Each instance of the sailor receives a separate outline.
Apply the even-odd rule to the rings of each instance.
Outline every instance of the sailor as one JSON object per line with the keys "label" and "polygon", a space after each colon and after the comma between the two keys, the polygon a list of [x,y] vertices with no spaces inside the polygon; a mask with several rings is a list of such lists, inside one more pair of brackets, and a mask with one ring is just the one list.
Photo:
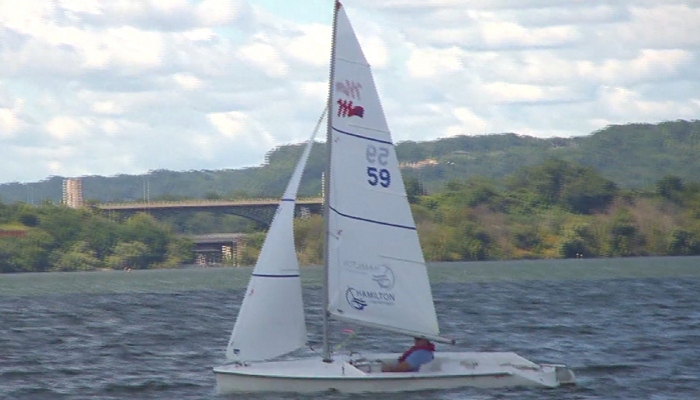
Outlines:
{"label": "sailor", "polygon": [[419,370],[421,366],[433,360],[434,356],[435,346],[428,339],[419,337],[414,337],[414,345],[405,352],[403,354],[398,360],[396,364],[382,364],[382,372],[415,372]]}

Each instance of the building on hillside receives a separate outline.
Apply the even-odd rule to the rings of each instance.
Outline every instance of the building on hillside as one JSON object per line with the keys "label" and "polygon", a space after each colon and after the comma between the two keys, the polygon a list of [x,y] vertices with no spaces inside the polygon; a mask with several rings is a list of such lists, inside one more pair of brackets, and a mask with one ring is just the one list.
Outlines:
{"label": "building on hillside", "polygon": [[78,208],[83,206],[83,199],[82,182],[80,178],[69,178],[63,180],[63,196],[62,203],[72,208]]}

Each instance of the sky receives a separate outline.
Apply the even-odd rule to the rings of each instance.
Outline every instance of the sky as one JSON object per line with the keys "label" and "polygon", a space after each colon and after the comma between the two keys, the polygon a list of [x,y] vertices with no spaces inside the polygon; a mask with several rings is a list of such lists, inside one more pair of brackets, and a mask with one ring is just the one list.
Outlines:
{"label": "sky", "polygon": [[[93,175],[144,174],[159,168],[178,171],[234,169],[261,165],[267,152],[278,146],[307,140],[325,106],[333,0],[0,0],[0,182],[36,182],[52,176],[75,177]],[[612,124],[700,118],[700,0],[345,0],[344,5],[372,68],[394,141],[424,141],[459,135],[478,135],[509,132],[543,138],[587,135]]]}

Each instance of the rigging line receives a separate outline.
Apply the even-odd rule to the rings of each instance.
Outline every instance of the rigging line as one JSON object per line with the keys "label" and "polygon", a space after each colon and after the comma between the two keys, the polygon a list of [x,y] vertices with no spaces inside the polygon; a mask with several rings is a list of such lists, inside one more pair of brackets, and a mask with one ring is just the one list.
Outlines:
{"label": "rigging line", "polygon": [[316,135],[320,129],[323,119],[325,118],[328,111],[328,105],[327,103],[320,117],[317,122],[317,123],[313,132],[313,137],[315,138]]}

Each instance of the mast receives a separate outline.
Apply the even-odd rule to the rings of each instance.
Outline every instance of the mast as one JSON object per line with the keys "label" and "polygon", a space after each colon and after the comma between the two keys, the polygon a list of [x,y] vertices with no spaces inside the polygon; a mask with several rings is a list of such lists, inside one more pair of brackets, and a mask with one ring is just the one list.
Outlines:
{"label": "mast", "polygon": [[332,137],[333,103],[332,105],[334,87],[333,87],[335,71],[336,36],[338,9],[342,6],[339,1],[335,0],[332,26],[331,47],[330,67],[329,78],[329,88],[327,104],[328,115],[327,120],[326,153],[326,167],[324,183],[324,220],[325,224],[324,253],[323,299],[322,309],[323,323],[323,362],[332,362],[330,351],[329,336],[329,315],[328,311],[329,303],[329,246],[330,224],[329,220],[330,206],[331,159]]}

